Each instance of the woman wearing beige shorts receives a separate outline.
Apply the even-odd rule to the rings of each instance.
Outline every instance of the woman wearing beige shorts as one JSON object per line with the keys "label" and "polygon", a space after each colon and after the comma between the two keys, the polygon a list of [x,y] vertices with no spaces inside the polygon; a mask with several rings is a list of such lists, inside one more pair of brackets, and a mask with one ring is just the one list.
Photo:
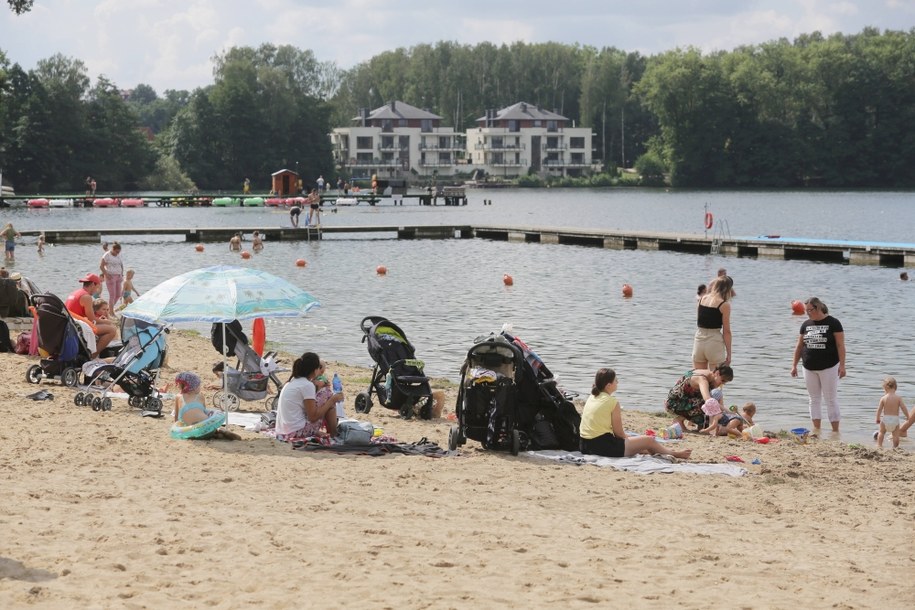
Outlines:
{"label": "woman wearing beige shorts", "polygon": [[695,335],[692,356],[694,369],[713,369],[719,365],[730,365],[732,357],[730,319],[731,305],[729,301],[733,293],[733,279],[728,276],[721,276],[714,279],[709,285],[706,294],[700,298],[697,309],[697,322],[698,328]]}

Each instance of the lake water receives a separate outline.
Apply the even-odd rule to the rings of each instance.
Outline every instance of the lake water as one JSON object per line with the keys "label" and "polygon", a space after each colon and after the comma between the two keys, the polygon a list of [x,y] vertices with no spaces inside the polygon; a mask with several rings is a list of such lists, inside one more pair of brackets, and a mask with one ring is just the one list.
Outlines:
{"label": "lake water", "polygon": [[[541,356],[567,389],[587,393],[596,368],[609,365],[621,375],[618,396],[624,406],[660,412],[668,389],[689,366],[695,319],[695,287],[711,279],[719,267],[726,266],[738,293],[732,310],[735,380],[725,390],[728,405],[753,400],[766,430],[808,426],[805,385],[788,374],[801,317],[791,315],[790,301],[817,295],[846,328],[848,376],[840,385],[844,441],[869,441],[883,376],[896,376],[902,396],[915,396],[915,352],[908,317],[915,304],[915,282],[900,282],[898,269],[645,251],[621,251],[569,245],[510,243],[481,240],[397,240],[383,234],[337,235],[318,242],[267,243],[264,251],[245,262],[223,244],[208,244],[201,254],[184,242],[134,237],[123,240],[125,262],[137,271],[135,282],[141,292],[163,280],[193,268],[218,264],[234,264],[264,269],[309,289],[323,304],[303,320],[267,321],[268,339],[295,353],[310,349],[329,359],[371,366],[359,325],[365,315],[385,315],[404,329],[431,376],[459,380],[461,364],[475,337],[499,330],[505,322]],[[705,205],[738,236],[777,234],[817,238],[911,242],[915,218],[915,194],[907,192],[718,192],[610,189],[606,190],[471,190],[465,207],[361,206],[324,214],[324,225],[479,225],[548,226],[701,233]],[[227,226],[272,227],[289,223],[286,211],[261,208],[183,208],[11,210],[0,211],[1,223],[12,221],[18,230],[62,228]],[[39,258],[31,238],[20,241],[15,268],[44,288],[65,297],[84,272],[97,271],[99,245],[52,246]],[[634,297],[622,298],[621,285],[632,284]],[[512,274],[514,286],[503,286],[503,273]],[[305,269],[293,265],[298,257],[310,262]],[[389,270],[385,277],[374,272],[381,263]]]}

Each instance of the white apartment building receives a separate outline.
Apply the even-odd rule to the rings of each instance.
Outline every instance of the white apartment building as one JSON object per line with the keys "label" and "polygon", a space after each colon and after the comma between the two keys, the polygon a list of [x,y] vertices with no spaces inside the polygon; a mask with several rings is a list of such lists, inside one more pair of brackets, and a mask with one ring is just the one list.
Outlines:
{"label": "white apartment building", "polygon": [[406,178],[413,176],[428,178],[453,176],[460,166],[465,172],[467,168],[464,158],[466,147],[464,134],[455,132],[453,128],[441,125],[442,117],[399,101],[394,101],[371,111],[360,109],[359,115],[353,118],[354,126],[335,128],[330,135],[335,164],[341,173],[357,178],[368,178],[376,174],[378,178]]}
{"label": "white apartment building", "polygon": [[580,176],[591,171],[593,160],[593,134],[590,128],[575,127],[572,120],[523,101],[499,110],[488,110],[484,116],[476,120],[477,127],[466,132],[467,156],[472,170],[482,170],[493,177],[516,178],[532,170],[536,173],[560,177],[571,176]]}

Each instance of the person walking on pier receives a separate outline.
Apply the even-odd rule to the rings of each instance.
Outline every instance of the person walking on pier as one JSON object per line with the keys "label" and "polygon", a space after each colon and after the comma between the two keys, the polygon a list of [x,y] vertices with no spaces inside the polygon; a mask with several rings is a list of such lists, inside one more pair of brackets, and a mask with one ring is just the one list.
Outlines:
{"label": "person walking on pier", "polygon": [[248,194],[250,193],[250,182],[249,178],[245,178],[243,186],[243,194],[247,195]]}

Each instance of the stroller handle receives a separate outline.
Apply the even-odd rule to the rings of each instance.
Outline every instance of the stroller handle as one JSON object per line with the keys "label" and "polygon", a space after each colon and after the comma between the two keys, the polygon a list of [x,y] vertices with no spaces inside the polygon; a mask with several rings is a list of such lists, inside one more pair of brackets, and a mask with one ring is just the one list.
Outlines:
{"label": "stroller handle", "polygon": [[367,316],[361,321],[360,326],[364,334],[362,341],[365,342],[365,341],[373,326],[379,322],[388,320],[383,316]]}

